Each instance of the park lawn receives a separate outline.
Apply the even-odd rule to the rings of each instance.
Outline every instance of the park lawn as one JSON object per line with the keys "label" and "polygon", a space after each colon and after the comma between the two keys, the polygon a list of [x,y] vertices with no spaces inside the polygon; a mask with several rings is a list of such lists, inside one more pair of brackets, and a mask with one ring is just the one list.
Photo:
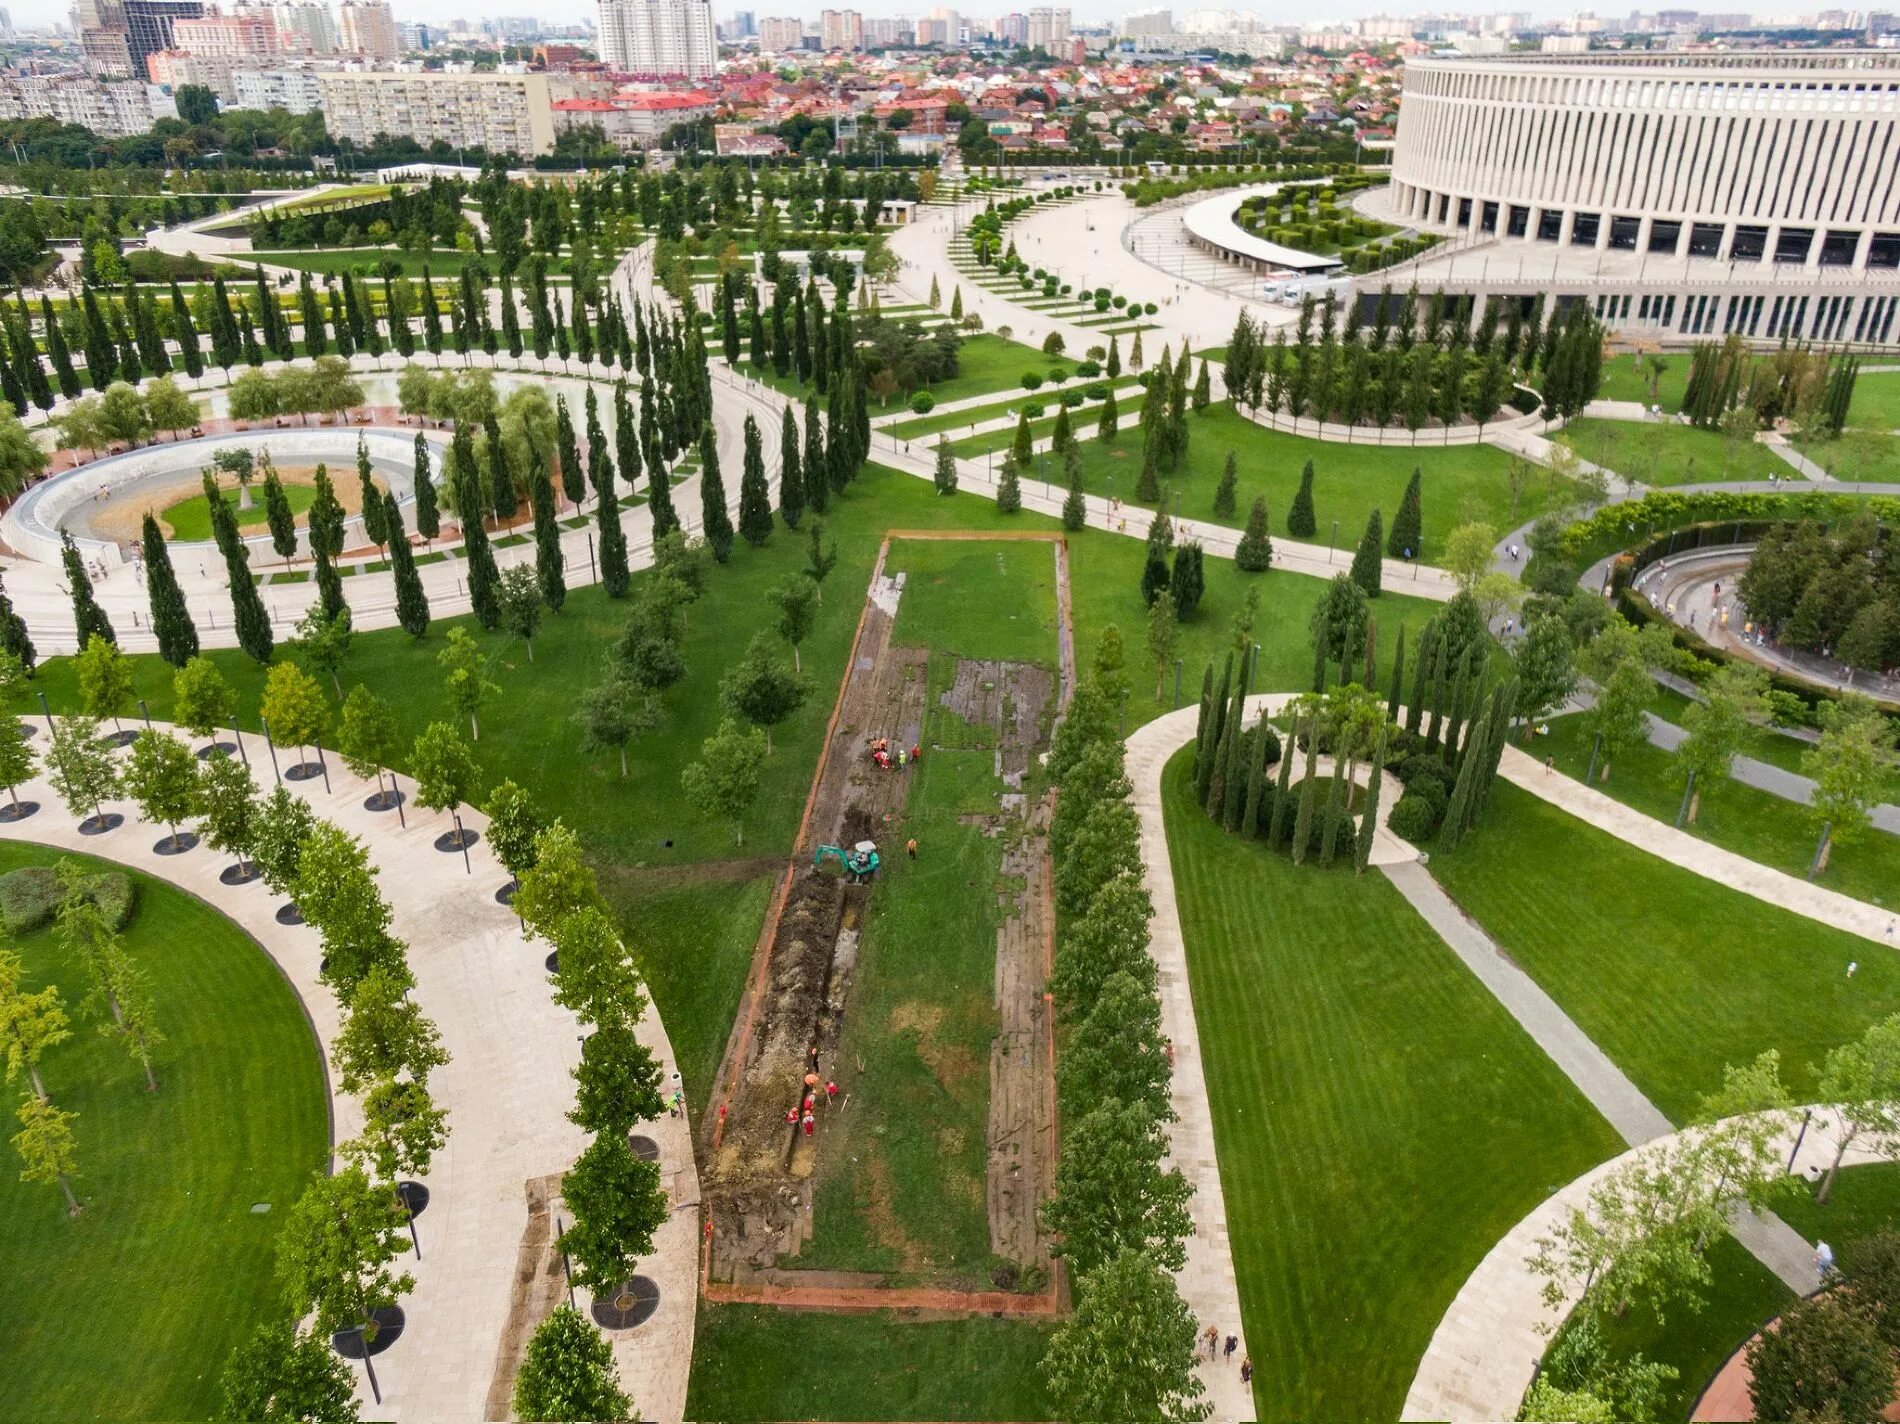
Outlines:
{"label": "park lawn", "polygon": [[1735,481],[1768,481],[1771,476],[1800,481],[1798,472],[1766,446],[1752,441],[1732,441],[1720,432],[1669,422],[1636,422],[1585,418],[1573,420],[1555,437],[1585,459],[1613,471],[1617,479],[1655,486]]}
{"label": "park lawn", "polygon": [[[159,516],[160,523],[170,540],[185,542],[212,540],[211,507],[206,497],[199,493],[166,508]],[[230,506],[240,529],[260,529],[266,526],[268,515],[261,491],[254,492],[252,508],[238,509],[237,491],[220,491],[226,503]],[[303,516],[315,500],[315,486],[298,483],[284,485],[286,499],[294,515]]]}
{"label": "park lawn", "polygon": [[[1702,787],[1697,819],[1682,826],[1686,833],[1796,877],[1806,877],[1819,833],[1805,806],[1732,779]],[[1647,743],[1619,752],[1608,780],[1593,781],[1593,788],[1649,816],[1674,825],[1684,789],[1674,755]],[[1818,883],[1839,893],[1878,904],[1900,900],[1900,837],[1869,828],[1859,839],[1834,848]],[[1550,719],[1550,736],[1537,740],[1537,754],[1555,758],[1557,770],[1580,780],[1588,770],[1593,738],[1580,715]]]}
{"label": "park lawn", "polygon": [[[1413,470],[1422,470],[1423,558],[1429,564],[1442,550],[1447,535],[1462,522],[1481,520],[1504,532],[1561,501],[1555,477],[1537,470],[1514,502],[1509,488],[1508,457],[1494,446],[1377,446],[1324,442],[1268,429],[1243,417],[1224,400],[1189,418],[1189,451],[1181,472],[1162,479],[1164,497],[1179,491],[1179,515],[1195,522],[1208,519],[1228,451],[1237,458],[1237,512],[1229,524],[1243,525],[1255,497],[1266,498],[1272,538],[1286,538],[1286,517],[1307,460],[1315,466],[1316,542],[1324,542],[1336,519],[1340,547],[1350,550],[1357,542],[1373,509],[1379,508],[1388,531]],[[1095,421],[1080,420],[1084,488],[1090,493],[1115,496],[1132,506],[1141,466],[1141,433],[1133,413],[1125,409],[1114,441],[1094,439]]]}
{"label": "park lawn", "polygon": [[[88,987],[47,928],[9,939],[24,957],[29,992],[56,982],[72,1022],[70,1039],[48,1050],[40,1069],[55,1104],[74,1113],[82,1217],[69,1219],[57,1187],[21,1182],[11,1148],[0,1181],[0,1258],[6,1262],[7,1288],[0,1292],[0,1371],[9,1419],[205,1419],[218,1409],[218,1380],[230,1351],[279,1310],[273,1263],[276,1232],[312,1172],[326,1168],[330,1137],[326,1078],[318,1046],[297,995],[259,945],[207,904],[161,882],[137,875],[139,906],[123,935],[126,950],[149,972],[155,1022],[165,1037],[154,1066],[161,1090],[149,1094],[136,1061],[79,1012]],[[54,848],[0,842],[0,872],[62,860]],[[17,1093],[7,1095],[9,1136]]]}
{"label": "park lawn", "polygon": [[1396,1418],[1421,1355],[1461,1284],[1494,1244],[1549,1193],[1621,1149],[1619,1138],[1380,874],[1305,866],[1220,830],[1193,805],[1190,751],[1183,750],[1164,772],[1164,807],[1248,1344],[1256,1365],[1254,1400],[1262,1420]]}
{"label": "park lawn", "polygon": [[689,1418],[746,1421],[797,1419],[860,1420],[1025,1421],[1050,1419],[1052,1407],[1038,1371],[1051,1327],[1041,1323],[980,1317],[961,1320],[923,1320],[906,1313],[834,1314],[734,1305],[700,1306],[686,1412]]}
{"label": "park lawn", "polygon": [[[976,434],[954,441],[950,448],[958,459],[972,459],[1012,448],[1015,438],[1015,425]],[[1038,399],[1050,413],[1030,421],[1031,441],[1050,439],[1054,436],[1059,401],[1053,393],[1045,397],[1039,393],[1027,399]],[[1099,424],[1101,404],[1091,408],[1070,410],[1071,431],[1080,438]],[[1117,395],[1117,421],[1138,420],[1146,396],[1138,387],[1132,395]],[[1061,467],[1052,451],[1044,451],[1037,457],[1035,478],[1045,480],[1060,477]]]}
{"label": "park lawn", "polygon": [[307,195],[264,209],[264,215],[278,215],[307,209],[345,203],[351,200],[369,201],[387,198],[394,184],[358,184]]}
{"label": "park lawn", "polygon": [[1872,372],[1864,370],[1857,375],[1848,413],[1848,424],[1889,430],[1900,429],[1900,372]]}
{"label": "park lawn", "polygon": [[[1776,727],[1759,728],[1756,738],[1744,749],[1744,755],[1790,772],[1805,775],[1801,759],[1815,745]],[[1657,682],[1646,708],[1659,717],[1678,726],[1686,726],[1685,715],[1691,699]],[[1900,766],[1890,766],[1879,784],[1878,799],[1900,804]]]}
{"label": "park lawn", "polygon": [[[929,391],[939,404],[1002,391],[1020,390],[1023,374],[1032,371],[1045,378],[1054,369],[1073,370],[1073,362],[989,333],[963,336],[958,346],[958,373],[946,380],[894,395],[889,403],[871,402],[874,416],[908,408],[909,400],[920,391]],[[781,377],[770,366],[761,369],[745,358],[734,369],[785,394],[802,397],[806,393],[793,370]]]}
{"label": "park lawn", "polygon": [[[1673,1122],[1690,1120],[1702,1096],[1719,1088],[1725,1065],[1744,1063],[1770,1048],[1779,1050],[1784,1078],[1799,1101],[1813,1095],[1817,1066],[1827,1051],[1900,1009],[1900,963],[1868,942],[1691,874],[1584,824],[1507,782],[1499,781],[1477,830],[1453,852],[1432,854],[1431,869],[1449,893]],[[1857,960],[1860,971],[1849,980],[1844,967]],[[1552,874],[1562,875],[1561,892],[1552,891]]]}
{"label": "park lawn", "polygon": [[1798,450],[1837,480],[1850,481],[1888,482],[1894,480],[1896,472],[1895,452],[1900,448],[1892,436],[1873,430],[1850,431],[1846,438],[1823,440],[1796,439],[1792,442]]}
{"label": "park lawn", "polygon": [[1663,357],[1665,368],[1658,384],[1656,397],[1651,395],[1649,378],[1641,365],[1647,358],[1643,353],[1613,355],[1604,360],[1597,399],[1640,402],[1646,406],[1660,403],[1665,411],[1672,414],[1679,411],[1686,389],[1690,363],[1686,353],[1672,353]]}
{"label": "park lawn", "polygon": [[[882,427],[881,431],[896,438],[908,440],[941,433],[945,433],[1003,418],[1013,418],[1024,402],[1039,400],[1049,407],[1062,390],[1078,388],[1073,385],[1029,392],[1018,391],[1005,398],[953,411],[937,411]],[[1120,378],[1114,384],[1118,405],[1140,398],[1145,388],[1138,383],[1122,384]],[[1100,403],[1093,403],[1080,410],[1071,412],[1072,420],[1078,421],[1092,411],[1099,412]]]}
{"label": "park lawn", "polygon": [[[892,638],[896,645],[930,649],[922,764],[900,774],[913,777],[901,824],[882,837],[888,852],[866,909],[849,1013],[838,1050],[846,1142],[818,1155],[813,1238],[798,1254],[799,1268],[888,1271],[988,1288],[987,1149],[990,1055],[999,1024],[993,997],[1002,854],[1019,823],[1010,820],[1001,836],[971,817],[999,817],[1004,786],[995,773],[993,736],[940,705],[961,657],[1036,663],[1054,670],[1058,656],[1053,548],[1042,541],[893,541],[885,568],[907,576]],[[923,847],[915,862],[899,854],[899,842],[912,837]]]}
{"label": "park lawn", "polygon": [[[419,279],[426,273],[435,278],[459,279],[463,267],[478,261],[493,283],[500,283],[493,256],[453,249],[437,249],[422,255],[394,246],[365,246],[323,249],[257,250],[248,255],[256,262],[326,276],[369,273],[380,276],[382,263],[392,263],[396,275]],[[618,262],[621,253],[605,248],[596,254],[596,270],[605,272]],[[550,277],[566,277],[569,272],[569,257],[557,255],[548,262]],[[515,273],[517,290],[522,286],[525,273]]]}

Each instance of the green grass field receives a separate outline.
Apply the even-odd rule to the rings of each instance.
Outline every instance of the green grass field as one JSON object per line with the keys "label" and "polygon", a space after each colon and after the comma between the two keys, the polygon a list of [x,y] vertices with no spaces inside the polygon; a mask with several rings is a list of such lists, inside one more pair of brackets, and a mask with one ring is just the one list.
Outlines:
{"label": "green grass field", "polygon": [[[970,459],[1011,449],[1015,438],[1015,426],[1010,426],[957,439],[951,443],[952,452],[960,459]],[[1030,422],[1031,439],[1037,441],[1052,438],[1055,433],[1057,400],[1054,395],[1038,392],[1033,399],[1039,399],[1049,413]],[[1070,412],[1071,430],[1079,437],[1085,436],[1098,427],[1102,405]],[[1145,395],[1138,389],[1133,395],[1117,396],[1118,421],[1136,422],[1145,401]],[[1051,450],[1038,453],[1034,478],[1051,479],[1059,475],[1061,468]]]}
{"label": "green grass field", "polygon": [[[211,507],[206,497],[199,493],[166,508],[159,516],[161,525],[171,539],[184,542],[212,540]],[[230,506],[240,529],[262,529],[267,524],[267,513],[260,491],[254,491],[252,508],[239,510],[237,491],[222,491],[226,504]],[[315,500],[314,486],[293,483],[284,485],[286,499],[294,514],[301,518]]]}
{"label": "green grass field", "polygon": [[1571,422],[1556,437],[1584,458],[1643,485],[1660,486],[1731,481],[1767,481],[1771,474],[1781,479],[1801,479],[1795,469],[1765,446],[1749,441],[1731,441],[1721,432],[1662,422],[1633,422],[1583,418]]}
{"label": "green grass field", "polygon": [[[1019,387],[1018,392],[1002,399],[952,412],[935,412],[884,427],[884,432],[900,439],[911,440],[936,434],[966,431],[970,426],[1014,415],[1026,401],[1040,400],[1053,411],[1053,404],[1060,392],[1051,388],[1032,393],[1022,392]],[[1138,402],[1143,390],[1139,385],[1117,380],[1116,385],[1118,406],[1126,410],[1129,401]],[[1086,420],[1099,411],[1099,404],[1080,412],[1072,412],[1072,420]]]}
{"label": "green grass field", "polygon": [[[1508,458],[1493,446],[1432,447],[1352,445],[1293,436],[1258,426],[1221,401],[1189,419],[1189,452],[1182,472],[1162,480],[1164,498],[1178,491],[1180,515],[1194,522],[1211,518],[1214,495],[1229,450],[1237,456],[1237,512],[1231,523],[1243,524],[1254,497],[1266,497],[1273,539],[1286,538],[1286,516],[1308,459],[1315,465],[1314,505],[1318,528],[1315,542],[1325,542],[1336,519],[1340,547],[1349,550],[1357,543],[1372,509],[1380,509],[1388,529],[1414,468],[1422,471],[1423,557],[1428,563],[1442,550],[1445,538],[1463,521],[1484,520],[1502,531],[1535,516],[1552,503],[1558,492],[1544,471],[1536,471],[1513,504],[1507,477]],[[1133,409],[1124,404],[1117,437],[1107,444],[1094,437],[1097,421],[1086,416],[1079,422],[1085,488],[1092,494],[1116,496],[1132,506],[1141,466],[1141,437]]]}
{"label": "green grass field", "polygon": [[[1830,1049],[1900,1009],[1900,962],[1869,943],[1688,873],[1630,847],[1500,780],[1478,830],[1452,853],[1432,855],[1431,870],[1452,896],[1674,1122],[1689,1120],[1701,1096],[1719,1087],[1724,1066],[1750,1060],[1765,1049],[1779,1049],[1783,1074],[1798,1100],[1815,1088],[1813,1068]],[[1844,972],[1852,960],[1861,966],[1851,981]]]}
{"label": "green grass field", "polygon": [[739,1421],[799,1419],[855,1420],[922,1419],[947,1421],[1038,1420],[1050,1418],[1051,1404],[1041,1385],[1038,1368],[1049,1330],[1045,1325],[987,1318],[944,1321],[919,1320],[895,1313],[838,1315],[743,1306],[701,1307],[687,1408],[688,1418]]}
{"label": "green grass field", "polygon": [[1167,767],[1164,803],[1248,1344],[1256,1364],[1255,1401],[1261,1420],[1395,1419],[1420,1356],[1460,1285],[1494,1243],[1550,1192],[1622,1148],[1615,1134],[1381,875],[1304,866],[1219,830],[1193,804],[1188,750]]}
{"label": "green grass field", "polygon": [[[992,393],[1021,390],[1021,377],[1030,370],[1046,377],[1051,368],[1071,369],[1080,356],[1057,357],[987,332],[964,336],[958,348],[958,374],[940,382],[917,389],[929,391],[940,404]],[[742,361],[739,370],[788,394],[803,394],[794,372],[780,378],[769,368],[762,372],[748,361]],[[906,408],[915,391],[894,397],[889,405],[873,405],[873,415]]]}
{"label": "green grass field", "polygon": [[[423,255],[392,246],[366,246],[324,249],[257,250],[248,255],[258,263],[309,272],[315,276],[370,273],[380,276],[383,263],[392,263],[396,275],[419,279],[426,273],[437,279],[458,279],[465,266],[478,262],[498,286],[497,265],[493,254],[485,255],[453,249],[435,249]],[[604,274],[619,260],[619,253],[603,250],[595,256],[596,270]],[[566,277],[570,270],[567,256],[556,256],[548,262],[549,277]],[[520,271],[515,279],[518,292],[522,288],[526,271]]]}
{"label": "green grass field", "polygon": [[1842,438],[1831,440],[1796,439],[1793,443],[1800,452],[1820,466],[1834,478],[1843,481],[1892,482],[1900,473],[1895,463],[1896,442],[1893,437],[1871,429],[1855,430],[1850,428]]}
{"label": "green grass field", "polygon": [[[161,1090],[148,1094],[138,1064],[78,1012],[87,990],[81,971],[64,960],[50,929],[11,938],[24,957],[29,991],[57,982],[72,1022],[72,1038],[48,1051],[40,1068],[55,1104],[74,1113],[83,1216],[68,1219],[58,1188],[21,1182],[11,1147],[0,1180],[0,1255],[8,1284],[0,1294],[0,1370],[7,1416],[19,1420],[205,1418],[217,1409],[217,1380],[230,1351],[278,1309],[273,1250],[276,1230],[310,1174],[326,1164],[329,1141],[327,1089],[317,1044],[295,993],[256,943],[205,903],[156,881],[138,876],[140,902],[124,936],[127,950],[150,974],[155,1021],[166,1038],[154,1063]],[[61,859],[54,849],[0,842],[0,872]],[[6,1095],[8,1137],[19,1089]]]}
{"label": "green grass field", "polygon": [[[1732,780],[1702,786],[1697,820],[1681,827],[1690,834],[1796,877],[1806,876],[1819,829],[1811,824],[1806,807]],[[1900,901],[1900,837],[1870,829],[1859,839],[1834,849],[1818,883],[1847,895],[1877,903]],[[1619,754],[1607,781],[1594,781],[1594,788],[1652,817],[1673,825],[1680,807],[1683,785],[1677,774],[1677,758],[1646,743]],[[1555,758],[1557,769],[1580,780],[1588,769],[1592,739],[1580,715],[1551,719],[1549,737],[1538,739],[1536,754]]]}
{"label": "green grass field", "polygon": [[1848,424],[1890,430],[1900,428],[1900,372],[1863,372],[1857,376],[1848,416]]}
{"label": "green grass field", "polygon": [[1645,406],[1660,403],[1666,412],[1674,413],[1680,410],[1687,383],[1690,363],[1687,354],[1673,352],[1662,356],[1666,367],[1657,385],[1657,394],[1652,397],[1650,380],[1642,365],[1648,357],[1641,354],[1621,354],[1604,359],[1602,377],[1597,394],[1599,399],[1642,402]]}

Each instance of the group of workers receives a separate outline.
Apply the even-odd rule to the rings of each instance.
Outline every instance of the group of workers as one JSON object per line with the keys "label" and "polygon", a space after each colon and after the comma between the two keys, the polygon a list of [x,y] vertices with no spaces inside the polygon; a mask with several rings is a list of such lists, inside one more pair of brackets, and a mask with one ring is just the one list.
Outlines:
{"label": "group of workers", "polygon": [[878,737],[871,741],[871,759],[881,770],[902,769],[921,760],[921,747],[914,743],[907,751],[900,743],[893,752],[890,737]]}
{"label": "group of workers", "polygon": [[786,1124],[798,1127],[808,1138],[815,1132],[815,1110],[822,1092],[824,1104],[829,1105],[835,1102],[839,1089],[835,1081],[822,1077],[818,1071],[818,1050],[815,1044],[809,1051],[810,1069],[804,1077],[802,1097],[798,1105],[787,1110],[785,1117]]}

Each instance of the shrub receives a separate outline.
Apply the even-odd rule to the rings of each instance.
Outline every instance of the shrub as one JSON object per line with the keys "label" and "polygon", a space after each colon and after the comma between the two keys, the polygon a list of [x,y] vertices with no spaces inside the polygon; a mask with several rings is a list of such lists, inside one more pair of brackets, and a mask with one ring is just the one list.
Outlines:
{"label": "shrub", "polygon": [[[61,895],[57,872],[52,866],[27,866],[0,877],[0,929],[11,935],[25,933],[51,923]],[[135,886],[128,876],[113,871],[91,878],[87,891],[115,930],[124,927],[135,907]]]}
{"label": "shrub", "polygon": [[1421,783],[1430,782],[1448,795],[1453,781],[1452,774],[1437,754],[1418,752],[1407,756],[1397,769],[1396,775],[1409,791],[1419,791]]}
{"label": "shrub", "polygon": [[929,392],[919,392],[911,399],[910,408],[917,415],[926,415],[934,408],[936,401],[934,395]]}
{"label": "shrub", "polygon": [[1107,382],[1095,381],[1083,388],[1086,398],[1093,401],[1100,401],[1105,400],[1111,388]]}
{"label": "shrub", "polygon": [[1127,297],[1117,294],[1111,298],[1111,304],[1116,310],[1120,310],[1127,306]]}
{"label": "shrub", "polygon": [[1397,835],[1410,842],[1419,843],[1428,839],[1436,829],[1441,813],[1425,797],[1407,793],[1393,806],[1388,823],[1390,829]]}
{"label": "shrub", "polygon": [[1027,401],[1023,407],[1023,411],[1032,422],[1041,418],[1045,415],[1047,409],[1044,403],[1039,401]]}
{"label": "shrub", "polygon": [[1111,299],[1105,296],[1097,295],[1093,300],[1094,309],[1099,313],[1106,312],[1109,308]]}
{"label": "shrub", "polygon": [[1031,371],[1023,373],[1020,383],[1026,391],[1033,391],[1039,388],[1043,383],[1043,376],[1039,373]]}
{"label": "shrub", "polygon": [[1072,290],[1072,284],[1064,283],[1060,285],[1060,293],[1064,296],[1070,295]]}
{"label": "shrub", "polygon": [[1092,379],[1100,374],[1101,368],[1099,361],[1090,359],[1077,364],[1074,374],[1079,378],[1086,379]]}
{"label": "shrub", "polygon": [[1150,316],[1155,315],[1158,311],[1158,305],[1152,302],[1149,302],[1143,305],[1145,313]]}
{"label": "shrub", "polygon": [[1072,388],[1061,393],[1060,398],[1061,403],[1064,407],[1072,409],[1080,406],[1086,397],[1081,389]]}

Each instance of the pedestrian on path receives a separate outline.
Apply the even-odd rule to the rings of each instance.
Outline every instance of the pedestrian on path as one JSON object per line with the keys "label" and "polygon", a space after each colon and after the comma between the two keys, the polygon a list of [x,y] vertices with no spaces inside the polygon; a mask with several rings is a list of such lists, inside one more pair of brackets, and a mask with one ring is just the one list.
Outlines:
{"label": "pedestrian on path", "polygon": [[1253,1367],[1250,1355],[1244,1356],[1240,1368],[1240,1379],[1243,1384],[1249,1384],[1253,1373]]}
{"label": "pedestrian on path", "polygon": [[907,842],[906,849],[908,857],[913,861],[917,859],[918,853],[918,841],[914,838],[910,838]]}
{"label": "pedestrian on path", "polygon": [[1229,1334],[1225,1339],[1223,1356],[1224,1360],[1230,1360],[1238,1345],[1237,1335]]}
{"label": "pedestrian on path", "polygon": [[1219,1333],[1217,1327],[1208,1326],[1202,1337],[1205,1344],[1207,1357],[1211,1361],[1216,1360],[1219,1341]]}

